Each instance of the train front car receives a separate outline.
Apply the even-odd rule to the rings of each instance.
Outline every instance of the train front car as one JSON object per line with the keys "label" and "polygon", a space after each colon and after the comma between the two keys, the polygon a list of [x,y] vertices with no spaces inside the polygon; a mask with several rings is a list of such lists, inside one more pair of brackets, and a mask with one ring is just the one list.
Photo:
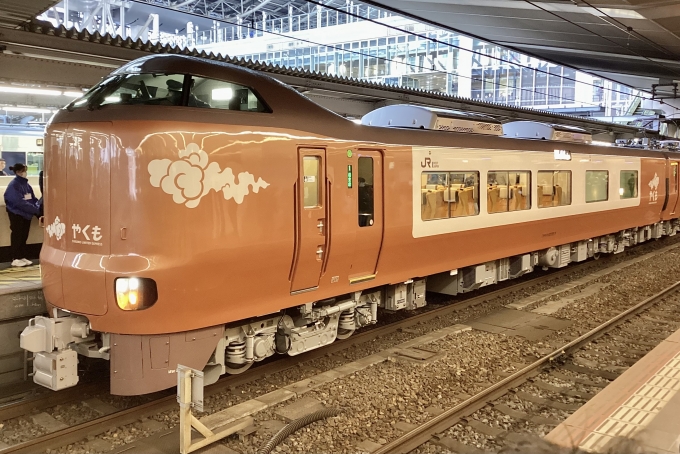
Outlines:
{"label": "train front car", "polygon": [[[33,381],[56,391],[78,383],[77,354],[111,360],[111,393],[123,395],[142,394],[174,386],[177,363],[201,369],[212,359],[211,379],[226,371],[237,372],[252,363],[254,351],[260,358],[273,353],[276,322],[263,319],[259,333],[266,329],[268,342],[247,345],[243,329],[225,330],[226,323],[272,312],[270,294],[290,294],[289,274],[293,244],[294,219],[290,212],[298,170],[295,147],[286,147],[292,137],[276,125],[305,120],[300,118],[285,120],[270,107],[270,103],[294,104],[302,99],[293,89],[246,69],[180,56],[155,56],[134,61],[111,74],[87,94],[57,114],[48,129],[46,161],[46,235],[41,257],[43,286],[51,317],[36,317],[21,335],[21,347],[35,353]],[[320,121],[328,113],[320,108],[306,113]],[[255,285],[254,276],[267,276],[267,285]]]}
{"label": "train front car", "polygon": [[150,56],[125,65],[55,116],[47,131],[45,159],[45,240],[41,255],[43,286],[51,317],[35,317],[21,335],[21,347],[34,353],[34,381],[55,391],[78,383],[78,355],[110,360],[112,394],[141,395],[174,386],[177,364],[203,370],[206,385],[225,373],[238,373],[275,353],[295,355],[330,344],[377,320],[379,307],[389,311],[417,309],[425,305],[425,290],[456,296],[540,269],[557,268],[680,231],[677,160],[658,152],[594,147],[586,144],[499,138],[500,125],[475,116],[414,106],[386,106],[364,117],[364,125],[354,125],[270,77],[227,64],[185,56]]}

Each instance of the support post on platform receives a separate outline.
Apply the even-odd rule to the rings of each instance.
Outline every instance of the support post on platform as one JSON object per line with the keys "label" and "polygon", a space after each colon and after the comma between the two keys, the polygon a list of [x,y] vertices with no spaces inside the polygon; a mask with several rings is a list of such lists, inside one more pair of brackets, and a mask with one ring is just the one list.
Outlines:
{"label": "support post on platform", "polygon": [[[249,416],[226,426],[223,430],[215,433],[198,420],[192,413],[192,408],[199,412],[203,411],[203,372],[178,364],[177,371],[178,380],[177,393],[177,398],[180,408],[180,454],[188,454],[237,432],[253,424],[253,419]],[[192,444],[192,428],[199,432],[204,437]]]}

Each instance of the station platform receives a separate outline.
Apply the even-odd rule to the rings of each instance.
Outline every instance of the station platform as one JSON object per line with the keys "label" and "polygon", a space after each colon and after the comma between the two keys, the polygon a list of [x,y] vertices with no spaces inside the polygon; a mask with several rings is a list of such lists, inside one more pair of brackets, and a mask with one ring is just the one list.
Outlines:
{"label": "station platform", "polygon": [[622,442],[622,438],[633,439],[643,452],[654,453],[678,453],[680,448],[680,329],[647,354],[546,436],[547,441],[569,448],[578,447],[589,452],[609,452]]}
{"label": "station platform", "polygon": [[24,353],[19,344],[19,335],[26,326],[31,317],[44,314],[46,310],[40,276],[40,268],[38,264],[21,268],[6,267],[0,270],[0,386],[23,381],[24,377]]}

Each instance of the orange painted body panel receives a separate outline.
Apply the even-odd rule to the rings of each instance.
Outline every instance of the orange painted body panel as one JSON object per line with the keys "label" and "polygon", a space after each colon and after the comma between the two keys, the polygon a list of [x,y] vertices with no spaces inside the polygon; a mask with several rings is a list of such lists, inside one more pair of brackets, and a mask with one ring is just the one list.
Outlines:
{"label": "orange painted body panel", "polygon": [[[412,222],[411,149],[403,147],[386,147],[384,151],[387,173],[384,190],[384,237],[363,237],[366,228],[358,227],[356,190],[346,186],[346,162],[355,162],[359,155],[347,159],[346,150],[363,147],[355,142],[332,146],[325,142],[305,143],[306,148],[326,146],[328,181],[332,188],[330,241],[326,268],[315,291],[292,296],[289,276],[295,253],[294,190],[298,177],[298,141],[293,137],[272,141],[268,137],[284,132],[267,130],[242,134],[239,128],[221,125],[193,125],[191,134],[183,124],[146,122],[116,122],[111,151],[111,216],[104,212],[106,201],[93,198],[88,211],[76,211],[55,193],[56,202],[47,204],[49,217],[66,213],[65,224],[88,223],[101,226],[106,246],[75,244],[61,245],[74,234],[68,228],[64,239],[50,239],[42,256],[45,280],[58,280],[60,261],[63,296],[49,283],[44,290],[48,301],[70,311],[87,314],[95,330],[132,334],[154,334],[183,331],[230,322],[377,285],[386,284],[604,234],[635,226],[657,223],[664,194],[660,184],[657,202],[649,203],[649,192],[642,189],[640,207],[414,239],[411,234]],[[192,200],[187,193],[179,204],[173,196],[149,184],[149,162],[175,157],[194,142],[223,170],[230,167],[235,175],[246,171],[269,184],[255,193],[251,189],[240,204],[215,191],[208,192],[194,209],[185,206]],[[150,277],[157,282],[159,302],[145,311],[131,312],[119,310],[115,303],[114,278],[122,276]],[[643,159],[641,181],[648,181],[656,173],[665,174],[665,165],[662,159]],[[93,185],[90,179],[70,179],[66,199],[73,201],[71,194],[88,194]],[[350,286],[349,278],[378,271],[375,281]],[[51,186],[61,162],[51,154],[47,166]],[[316,283],[320,261],[305,269]],[[316,224],[322,213],[310,217],[311,232],[318,234]],[[371,267],[379,248],[381,254],[376,271]],[[382,233],[382,218],[377,216],[376,231]],[[381,197],[380,185],[376,184],[376,201]],[[381,167],[380,154],[376,154],[376,168]]]}

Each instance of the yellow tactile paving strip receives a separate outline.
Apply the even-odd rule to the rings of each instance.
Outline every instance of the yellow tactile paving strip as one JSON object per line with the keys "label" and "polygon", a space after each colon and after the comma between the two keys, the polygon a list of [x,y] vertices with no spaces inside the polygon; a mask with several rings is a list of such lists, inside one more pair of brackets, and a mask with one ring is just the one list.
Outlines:
{"label": "yellow tactile paving strip", "polygon": [[5,293],[14,288],[18,290],[24,290],[30,287],[31,288],[39,287],[41,279],[39,264],[22,268],[11,268],[0,270],[0,292]]}

